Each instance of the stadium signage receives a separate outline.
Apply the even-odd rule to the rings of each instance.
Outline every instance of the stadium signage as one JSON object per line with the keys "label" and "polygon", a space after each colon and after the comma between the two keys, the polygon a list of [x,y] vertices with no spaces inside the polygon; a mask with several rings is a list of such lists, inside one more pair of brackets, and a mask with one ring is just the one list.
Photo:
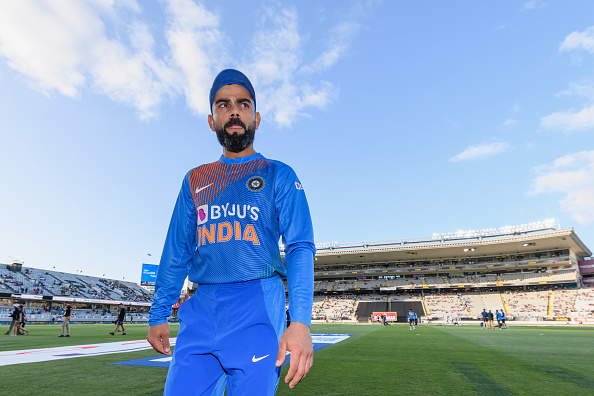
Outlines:
{"label": "stadium signage", "polygon": [[74,298],[70,297],[66,297],[54,296],[53,299],[53,301],[71,302],[75,302],[77,300]]}
{"label": "stadium signage", "polygon": [[578,262],[579,270],[581,274],[589,274],[594,273],[594,260],[583,260]]}
{"label": "stadium signage", "polygon": [[373,312],[372,314],[374,321],[376,321],[380,320],[382,315],[385,315],[387,321],[396,321],[397,319],[397,313],[395,312]]}
{"label": "stadium signage", "polygon": [[78,298],[55,296],[51,299],[54,301],[63,302],[69,301],[67,302],[91,303],[101,304],[116,305],[121,304],[125,305],[138,306],[151,306],[151,302],[132,302],[126,301],[104,300],[94,299]]}
{"label": "stadium signage", "polygon": [[17,298],[33,300],[42,300],[44,296],[40,295],[36,295],[20,294],[11,294],[11,298]]}
{"label": "stadium signage", "polygon": [[155,284],[158,268],[159,266],[155,264],[151,264],[143,263],[142,266],[142,270],[140,284],[142,286],[154,286]]}

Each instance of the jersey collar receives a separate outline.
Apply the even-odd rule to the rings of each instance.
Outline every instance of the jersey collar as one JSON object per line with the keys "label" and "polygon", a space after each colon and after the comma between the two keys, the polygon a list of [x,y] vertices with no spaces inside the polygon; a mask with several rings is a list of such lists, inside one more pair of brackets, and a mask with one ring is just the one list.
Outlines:
{"label": "jersey collar", "polygon": [[263,158],[263,157],[260,153],[256,153],[251,155],[243,157],[240,157],[233,159],[222,156],[219,158],[219,162],[229,165],[237,164],[241,164],[245,163],[250,162],[257,159]]}

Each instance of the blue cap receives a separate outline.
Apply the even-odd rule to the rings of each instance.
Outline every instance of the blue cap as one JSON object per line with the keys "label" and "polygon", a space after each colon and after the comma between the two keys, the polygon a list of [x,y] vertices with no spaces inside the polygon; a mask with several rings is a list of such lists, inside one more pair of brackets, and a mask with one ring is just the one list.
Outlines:
{"label": "blue cap", "polygon": [[233,69],[225,69],[218,74],[213,83],[212,87],[210,91],[209,99],[211,111],[212,114],[212,106],[215,96],[219,89],[225,85],[234,84],[240,85],[244,87],[250,94],[254,102],[254,110],[256,106],[256,98],[254,89],[251,83],[245,74],[237,70]]}

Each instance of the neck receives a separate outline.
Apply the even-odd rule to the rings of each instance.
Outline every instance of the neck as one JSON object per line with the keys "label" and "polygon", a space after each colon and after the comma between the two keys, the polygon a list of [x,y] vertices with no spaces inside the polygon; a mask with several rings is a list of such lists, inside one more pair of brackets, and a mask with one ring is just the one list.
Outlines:
{"label": "neck", "polygon": [[256,153],[256,152],[253,147],[253,145],[251,145],[247,147],[247,148],[240,152],[232,152],[228,150],[225,148],[223,148],[223,156],[227,158],[233,159],[241,157],[245,157]]}

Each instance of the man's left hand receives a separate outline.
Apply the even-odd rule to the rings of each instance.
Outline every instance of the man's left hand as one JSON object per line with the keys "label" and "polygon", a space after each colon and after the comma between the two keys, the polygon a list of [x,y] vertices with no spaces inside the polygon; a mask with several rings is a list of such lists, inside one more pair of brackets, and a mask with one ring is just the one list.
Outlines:
{"label": "man's left hand", "polygon": [[313,364],[313,348],[309,326],[299,322],[292,322],[282,336],[279,343],[279,351],[277,357],[276,366],[279,367],[284,363],[287,351],[291,352],[290,367],[285,379],[285,383],[289,383],[289,387],[293,388],[306,376]]}

